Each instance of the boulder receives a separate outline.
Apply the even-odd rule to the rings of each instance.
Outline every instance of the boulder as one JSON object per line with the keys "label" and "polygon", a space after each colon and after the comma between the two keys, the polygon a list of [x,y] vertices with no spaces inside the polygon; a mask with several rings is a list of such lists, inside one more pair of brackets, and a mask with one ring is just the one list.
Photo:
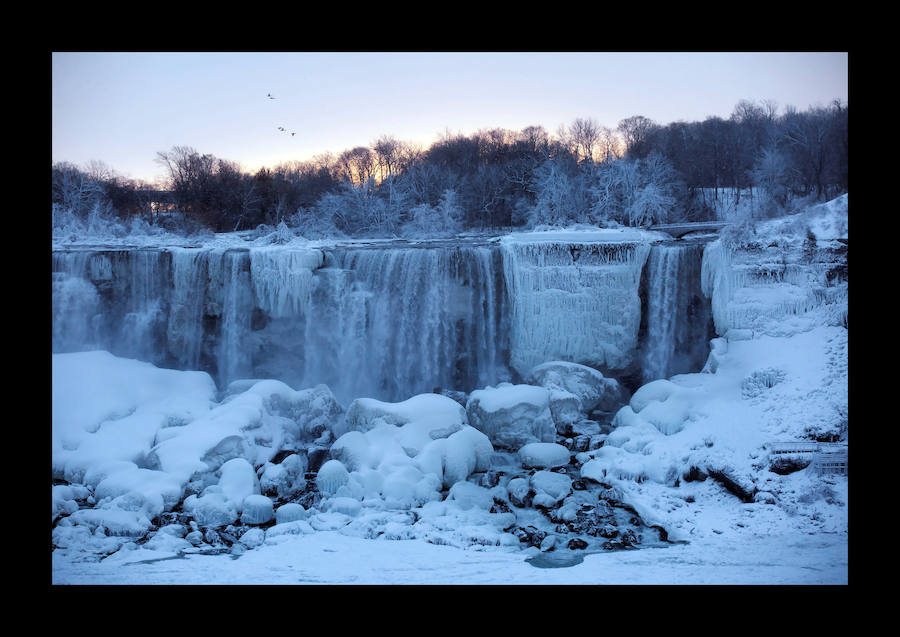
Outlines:
{"label": "boulder", "polygon": [[550,393],[546,388],[530,385],[518,385],[502,384],[498,386],[474,391],[470,395],[466,410],[469,422],[475,428],[484,433],[495,446],[516,451],[526,444],[534,442],[554,442],[556,433],[556,428],[550,409]]}
{"label": "boulder", "polygon": [[258,525],[267,523],[274,517],[274,509],[272,501],[268,497],[261,495],[249,495],[243,500],[241,519],[242,523],[246,525]]}
{"label": "boulder", "polygon": [[581,400],[574,394],[555,386],[549,388],[549,404],[552,417],[558,433],[564,433],[570,430],[572,425],[580,421],[583,417]]}
{"label": "boulder", "polygon": [[199,525],[205,527],[222,527],[235,522],[239,517],[234,503],[221,492],[210,492],[200,497],[192,496],[185,500],[184,507]]}
{"label": "boulder", "polygon": [[293,495],[302,491],[306,485],[306,481],[304,475],[308,467],[308,461],[305,454],[291,453],[282,459],[280,463],[276,464],[268,462],[264,465],[259,480],[261,493],[282,499],[286,499]]}
{"label": "boulder", "polygon": [[316,484],[319,491],[326,495],[334,495],[338,490],[342,486],[349,482],[349,473],[345,467],[340,461],[332,459],[324,463],[319,470],[316,479]]}
{"label": "boulder", "polygon": [[235,458],[223,464],[219,470],[220,476],[218,484],[223,495],[234,504],[239,513],[242,509],[242,504],[247,496],[260,493],[260,484],[252,465],[243,458]]}
{"label": "boulder", "polygon": [[518,453],[523,465],[528,468],[549,469],[562,466],[569,464],[570,456],[569,452],[564,446],[554,443],[530,443],[520,448]]}
{"label": "boulder", "polygon": [[275,513],[276,524],[282,524],[299,520],[305,519],[308,515],[306,510],[299,504],[295,503],[287,503],[278,508]]}
{"label": "boulder", "polygon": [[526,377],[526,382],[545,387],[558,387],[576,396],[581,402],[581,408],[584,413],[589,413],[594,410],[607,411],[614,411],[622,400],[623,396],[621,387],[615,379],[606,378],[597,370],[587,366],[564,361],[550,361],[534,367]]}
{"label": "boulder", "polygon": [[533,501],[533,505],[547,508],[553,508],[563,501],[572,491],[572,480],[567,475],[543,470],[533,474],[531,478],[531,486],[535,493]]}
{"label": "boulder", "polygon": [[524,478],[518,477],[510,480],[507,486],[507,491],[510,503],[518,507],[522,508],[530,506],[533,494],[529,481]]}

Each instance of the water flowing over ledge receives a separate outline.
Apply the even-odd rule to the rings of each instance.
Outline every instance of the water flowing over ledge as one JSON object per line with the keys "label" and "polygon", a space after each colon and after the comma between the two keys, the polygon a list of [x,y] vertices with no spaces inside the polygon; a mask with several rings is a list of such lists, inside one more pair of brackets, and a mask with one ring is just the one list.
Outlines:
{"label": "water flowing over ledge", "polygon": [[[501,238],[426,242],[383,241],[267,246],[222,246],[134,248],[75,247],[53,251],[53,352],[99,349],[169,367],[209,371],[221,389],[241,378],[276,378],[297,388],[326,383],[343,402],[363,396],[395,401],[439,388],[465,391],[523,377],[534,366],[549,360],[565,360],[590,365],[611,373],[628,370],[645,379],[686,371],[673,362],[699,342],[700,352],[689,354],[688,366],[702,367],[707,340],[703,312],[685,313],[702,298],[698,273],[703,244],[664,241],[655,233],[613,230],[600,232],[553,232],[513,234]],[[698,319],[701,326],[692,333],[686,323]]]}

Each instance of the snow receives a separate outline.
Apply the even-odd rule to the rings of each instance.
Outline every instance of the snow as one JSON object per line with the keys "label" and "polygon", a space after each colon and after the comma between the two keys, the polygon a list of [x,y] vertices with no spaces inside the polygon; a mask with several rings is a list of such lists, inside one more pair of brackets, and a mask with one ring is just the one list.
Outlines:
{"label": "snow", "polygon": [[518,453],[524,466],[531,467],[535,467],[544,469],[557,467],[569,464],[569,453],[567,449],[561,445],[554,443],[531,443],[525,445],[519,449]]}

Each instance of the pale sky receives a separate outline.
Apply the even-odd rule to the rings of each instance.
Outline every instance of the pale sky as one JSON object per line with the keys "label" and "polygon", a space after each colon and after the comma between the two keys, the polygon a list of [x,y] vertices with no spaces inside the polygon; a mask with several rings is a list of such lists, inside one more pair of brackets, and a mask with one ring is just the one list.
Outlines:
{"label": "pale sky", "polygon": [[446,130],[467,135],[488,127],[518,130],[531,125],[542,126],[550,133],[578,118],[590,118],[613,128],[624,118],[641,114],[663,125],[679,120],[700,121],[713,114],[727,119],[738,100],[775,100],[781,108],[790,104],[802,110],[838,99],[848,103],[848,53],[476,53],[472,52],[418,53],[151,53],[52,53],[52,162],[67,161],[80,166],[99,159],[120,174],[149,181],[165,175],[155,156],[178,145],[238,162],[246,172],[290,160],[304,160],[327,150],[335,154],[356,146],[367,146],[383,134],[428,146]]}

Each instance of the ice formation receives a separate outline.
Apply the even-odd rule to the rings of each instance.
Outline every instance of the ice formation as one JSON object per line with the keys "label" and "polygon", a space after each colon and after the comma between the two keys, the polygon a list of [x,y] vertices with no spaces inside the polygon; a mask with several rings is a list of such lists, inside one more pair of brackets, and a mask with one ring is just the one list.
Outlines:
{"label": "ice formation", "polygon": [[527,235],[502,238],[503,263],[511,303],[510,320],[510,363],[523,377],[535,366],[551,360],[562,360],[603,368],[622,369],[630,363],[637,347],[641,313],[639,290],[641,273],[650,251],[649,243],[606,239],[588,243],[562,243],[544,238],[532,238]]}

